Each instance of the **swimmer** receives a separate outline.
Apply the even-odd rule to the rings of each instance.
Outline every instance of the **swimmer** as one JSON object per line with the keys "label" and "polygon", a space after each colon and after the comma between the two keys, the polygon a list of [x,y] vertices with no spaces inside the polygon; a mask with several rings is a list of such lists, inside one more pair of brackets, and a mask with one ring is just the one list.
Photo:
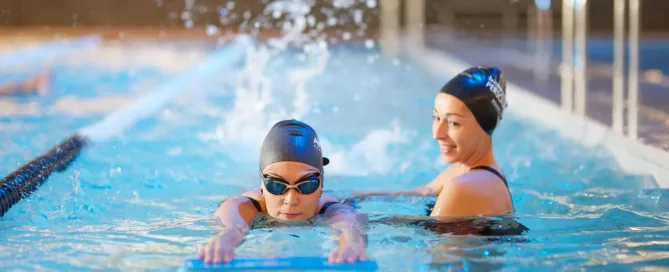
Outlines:
{"label": "swimmer", "polygon": [[228,199],[221,204],[215,214],[224,228],[200,250],[197,258],[206,262],[228,262],[232,260],[235,248],[241,243],[251,226],[251,222],[256,216],[265,215],[278,220],[291,221],[306,220],[322,215],[339,236],[338,241],[339,247],[330,254],[329,259],[331,263],[351,262],[366,260],[365,242],[361,234],[355,209],[345,204],[340,203],[332,196],[322,195],[324,175],[323,168],[330,161],[323,156],[316,132],[307,124],[294,120],[283,120],[273,126],[263,141],[260,154],[260,165],[259,169],[260,189],[247,192],[242,195]]}
{"label": "swimmer", "polygon": [[507,107],[506,94],[506,82],[500,70],[496,68],[480,67],[472,67],[460,73],[445,84],[436,96],[434,102],[432,131],[434,139],[438,142],[442,160],[450,165],[431,182],[412,191],[387,193],[363,193],[362,197],[379,195],[386,196],[436,196],[437,200],[429,215],[436,217],[468,217],[481,215],[488,216],[513,214],[514,210],[512,199],[507,182],[493,154],[492,135],[502,118],[503,111]]}
{"label": "swimmer", "polygon": [[51,72],[44,72],[21,82],[16,82],[0,83],[0,95],[21,94],[26,94],[37,93],[41,95],[46,95],[50,91],[51,85]]}

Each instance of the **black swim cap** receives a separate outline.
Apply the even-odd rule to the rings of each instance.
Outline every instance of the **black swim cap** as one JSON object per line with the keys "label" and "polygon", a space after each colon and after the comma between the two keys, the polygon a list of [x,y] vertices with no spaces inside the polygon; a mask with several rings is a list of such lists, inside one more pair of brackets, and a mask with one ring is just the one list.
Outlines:
{"label": "black swim cap", "polygon": [[440,92],[452,95],[462,101],[470,110],[479,124],[485,132],[491,135],[501,119],[504,110],[508,105],[506,98],[506,82],[499,68],[479,66],[470,68],[462,72],[450,80],[441,88]]}
{"label": "black swim cap", "polygon": [[314,129],[305,123],[295,120],[285,120],[277,123],[272,127],[266,136],[262,144],[260,155],[260,172],[269,165],[277,162],[288,161],[300,162],[311,166],[318,169],[322,173],[323,167],[329,163],[329,158],[323,157],[317,134]]}

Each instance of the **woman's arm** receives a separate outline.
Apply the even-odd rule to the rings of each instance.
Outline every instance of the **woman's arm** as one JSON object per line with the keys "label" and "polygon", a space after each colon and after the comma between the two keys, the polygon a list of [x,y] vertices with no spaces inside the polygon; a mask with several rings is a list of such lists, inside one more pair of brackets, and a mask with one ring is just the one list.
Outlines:
{"label": "woman's arm", "polygon": [[448,174],[448,169],[441,173],[429,183],[425,185],[409,191],[387,192],[381,192],[361,193],[355,194],[358,196],[363,198],[367,197],[378,196],[433,196],[435,197],[439,195],[443,187],[444,181]]}
{"label": "woman's arm", "polygon": [[385,196],[438,196],[438,194],[429,184],[424,186],[423,186],[410,191],[383,192],[360,193],[356,194],[362,197]]}
{"label": "woman's arm", "polygon": [[214,237],[199,252],[198,259],[202,260],[207,263],[212,262],[230,262],[234,256],[234,249],[244,240],[245,236],[249,230],[251,221],[260,213],[256,208],[251,200],[243,196],[238,196],[229,199],[221,204],[215,213],[215,216],[222,225],[222,230]]}
{"label": "woman's arm", "polygon": [[[333,263],[350,262],[354,262],[360,260],[366,260],[367,256],[365,246],[366,240],[360,229],[361,225],[357,220],[359,215],[351,206],[341,203],[335,203],[328,207],[324,214],[330,225],[337,234],[339,247],[332,252],[329,257],[329,262]],[[331,201],[337,201],[333,197]]]}
{"label": "woman's arm", "polygon": [[0,84],[0,95],[11,94],[13,94],[22,91],[23,87],[23,84],[19,83],[11,82],[7,83]]}
{"label": "woman's arm", "polygon": [[437,197],[441,192],[445,182],[451,175],[452,170],[448,170],[452,168],[448,168],[443,171],[436,177],[432,181],[425,185],[409,191],[389,192],[381,192],[361,193],[357,193],[356,195],[363,198],[367,197],[376,196],[432,196]]}

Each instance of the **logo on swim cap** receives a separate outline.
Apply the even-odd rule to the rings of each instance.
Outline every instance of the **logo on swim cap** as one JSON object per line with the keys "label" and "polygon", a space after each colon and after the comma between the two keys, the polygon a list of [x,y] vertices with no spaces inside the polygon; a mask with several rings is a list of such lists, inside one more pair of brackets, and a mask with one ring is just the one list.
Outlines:
{"label": "logo on swim cap", "polygon": [[503,89],[499,82],[492,76],[489,76],[486,86],[494,94],[497,99],[493,99],[491,102],[493,106],[496,110],[498,114],[498,121],[500,121],[503,110],[508,106]]}
{"label": "logo on swim cap", "polygon": [[320,151],[322,152],[318,137],[315,137],[313,143],[316,148]]}

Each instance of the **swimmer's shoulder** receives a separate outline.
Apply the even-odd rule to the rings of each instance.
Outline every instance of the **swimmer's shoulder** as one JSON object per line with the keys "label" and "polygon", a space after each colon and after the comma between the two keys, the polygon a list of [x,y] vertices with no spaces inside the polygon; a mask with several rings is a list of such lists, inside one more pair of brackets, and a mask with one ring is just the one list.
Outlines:
{"label": "swimmer's shoulder", "polygon": [[449,182],[445,183],[443,189],[435,206],[440,206],[444,213],[456,216],[462,215],[481,214],[493,215],[513,212],[513,208],[509,205],[507,195],[508,190],[502,181],[495,175],[487,171],[477,171],[470,171],[462,175],[455,177]]}
{"label": "swimmer's shoulder", "polygon": [[256,210],[261,213],[265,213],[267,209],[266,208],[266,203],[264,197],[261,192],[260,189],[258,189],[254,190],[248,191],[242,194],[241,197],[244,198],[253,205]]}
{"label": "swimmer's shoulder", "polygon": [[[500,178],[488,171],[484,170],[480,170],[472,170],[468,172],[458,176],[454,177],[451,182],[444,185],[452,189],[458,189],[476,191],[481,191],[481,193],[489,193],[498,189],[502,189],[506,190],[506,187]],[[488,188],[488,190],[483,190],[483,188]]]}
{"label": "swimmer's shoulder", "polygon": [[428,184],[423,187],[427,188],[433,192],[438,195],[443,189],[445,185],[446,184],[453,179],[457,177],[455,168],[452,165],[448,167],[443,171]]}
{"label": "swimmer's shoulder", "polygon": [[328,195],[324,195],[319,198],[317,211],[317,214],[324,214],[327,209],[332,205],[340,203],[338,199],[336,197]]}
{"label": "swimmer's shoulder", "polygon": [[481,186],[485,186],[494,190],[498,189],[502,191],[507,191],[508,187],[506,179],[503,175],[501,170],[499,166],[495,164],[490,166],[479,166],[472,169],[458,178],[464,182],[476,183]]}
{"label": "swimmer's shoulder", "polygon": [[337,202],[338,204],[339,200],[336,197],[328,195],[324,195],[319,198],[318,206],[319,204],[319,209],[323,207],[326,204],[332,202]]}

